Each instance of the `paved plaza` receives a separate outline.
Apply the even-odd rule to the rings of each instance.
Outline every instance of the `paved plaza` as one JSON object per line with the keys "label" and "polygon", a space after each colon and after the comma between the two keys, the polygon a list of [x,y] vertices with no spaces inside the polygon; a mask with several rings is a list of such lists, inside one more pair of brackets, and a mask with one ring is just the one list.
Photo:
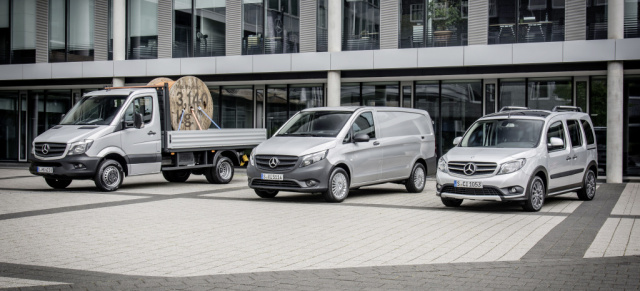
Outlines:
{"label": "paved plaza", "polygon": [[193,176],[185,183],[167,183],[160,174],[127,178],[119,191],[110,193],[98,192],[92,181],[75,181],[64,192],[50,189],[42,178],[31,176],[25,168],[0,168],[0,288],[35,290],[63,289],[114,290],[151,290],[270,289],[278,290],[439,289],[640,289],[640,183],[600,184],[594,201],[581,202],[574,193],[548,198],[540,213],[523,212],[519,204],[465,201],[460,208],[445,208],[435,194],[435,182],[431,178],[422,194],[407,193],[403,185],[385,184],[352,191],[343,204],[325,203],[322,196],[281,192],[275,199],[260,199],[248,188],[243,168],[238,170],[233,181],[226,185],[209,185],[203,176]]}

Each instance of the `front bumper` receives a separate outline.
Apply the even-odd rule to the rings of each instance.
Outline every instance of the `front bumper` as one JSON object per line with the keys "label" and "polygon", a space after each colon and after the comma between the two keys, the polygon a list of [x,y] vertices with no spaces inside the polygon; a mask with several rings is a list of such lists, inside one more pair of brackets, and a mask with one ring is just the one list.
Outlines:
{"label": "front bumper", "polygon": [[[30,161],[31,163],[29,170],[31,174],[36,175],[60,179],[92,179],[94,176],[101,158],[97,157],[90,157],[84,154],[80,155],[68,156],[55,160],[42,160],[34,156]],[[40,173],[37,171],[38,167],[53,167],[53,173]]]}
{"label": "front bumper", "polygon": [[[517,171],[511,174],[497,175],[489,175],[474,177],[460,177],[438,171],[436,175],[436,194],[441,197],[449,198],[475,200],[498,201],[522,201],[526,200],[526,191],[530,176],[523,171]],[[482,182],[483,188],[470,188],[456,187],[455,181],[461,181]]]}
{"label": "front bumper", "polygon": [[[332,165],[325,159],[303,168],[298,165],[292,170],[284,172],[271,171],[264,169],[260,169],[256,166],[248,165],[247,169],[248,183],[249,187],[254,189],[277,190],[282,191],[303,192],[310,193],[327,191],[328,187],[328,181]],[[262,180],[262,174],[283,174],[283,181]],[[306,182],[314,180],[316,185],[310,185]]]}

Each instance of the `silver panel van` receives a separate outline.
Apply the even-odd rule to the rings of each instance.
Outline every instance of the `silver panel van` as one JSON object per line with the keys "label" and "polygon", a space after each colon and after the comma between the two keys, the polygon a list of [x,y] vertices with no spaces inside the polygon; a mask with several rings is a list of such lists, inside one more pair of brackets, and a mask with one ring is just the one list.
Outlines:
{"label": "silver panel van", "polygon": [[279,191],[310,192],[321,192],[327,202],[341,202],[347,197],[349,190],[363,186],[388,182],[403,183],[409,192],[421,192],[425,185],[425,177],[436,172],[435,140],[431,118],[425,110],[384,107],[329,107],[307,109],[299,112],[288,120],[272,137],[252,150],[247,171],[249,186],[254,189],[257,195],[264,198],[274,198]]}

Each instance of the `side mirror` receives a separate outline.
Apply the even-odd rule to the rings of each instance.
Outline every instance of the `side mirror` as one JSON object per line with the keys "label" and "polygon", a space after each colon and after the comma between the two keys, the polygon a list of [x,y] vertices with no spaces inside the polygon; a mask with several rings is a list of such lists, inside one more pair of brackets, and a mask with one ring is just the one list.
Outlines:
{"label": "side mirror", "polygon": [[456,137],[453,141],[453,145],[457,145],[461,142],[462,138],[463,137]]}
{"label": "side mirror", "polygon": [[548,142],[548,147],[551,149],[557,148],[561,148],[564,147],[564,142],[562,139],[555,137],[551,137],[550,140],[549,144]]}
{"label": "side mirror", "polygon": [[135,113],[133,117],[134,117],[134,127],[138,129],[142,128],[143,124],[143,118],[141,113]]}
{"label": "side mirror", "polygon": [[367,134],[361,133],[354,136],[354,142],[367,142],[371,139],[370,138]]}

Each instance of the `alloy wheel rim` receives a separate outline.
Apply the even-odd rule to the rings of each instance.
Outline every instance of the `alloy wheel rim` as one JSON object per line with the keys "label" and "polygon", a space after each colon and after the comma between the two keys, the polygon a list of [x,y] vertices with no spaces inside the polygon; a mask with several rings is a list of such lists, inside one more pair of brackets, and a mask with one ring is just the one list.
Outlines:
{"label": "alloy wheel rim", "polygon": [[220,177],[226,180],[230,178],[231,174],[231,167],[229,163],[225,162],[222,162],[219,168],[219,173]]}
{"label": "alloy wheel rim", "polygon": [[532,197],[531,198],[532,206],[536,209],[540,209],[542,205],[544,197],[544,191],[542,183],[540,180],[535,180],[532,186],[531,187],[531,193]]}
{"label": "alloy wheel rim", "polygon": [[109,166],[104,170],[103,175],[103,180],[106,186],[111,187],[117,186],[120,180],[120,175],[118,169],[114,166]]}
{"label": "alloy wheel rim", "polygon": [[425,175],[424,171],[421,167],[417,167],[415,172],[414,175],[414,185],[419,189],[423,187],[425,182]]}
{"label": "alloy wheel rim", "polygon": [[592,171],[587,174],[586,193],[589,198],[593,198],[595,194],[596,189],[596,185],[595,176]]}
{"label": "alloy wheel rim", "polygon": [[341,173],[336,173],[333,177],[331,185],[333,194],[334,193],[335,198],[341,199],[346,196],[347,190],[347,180],[345,176]]}

